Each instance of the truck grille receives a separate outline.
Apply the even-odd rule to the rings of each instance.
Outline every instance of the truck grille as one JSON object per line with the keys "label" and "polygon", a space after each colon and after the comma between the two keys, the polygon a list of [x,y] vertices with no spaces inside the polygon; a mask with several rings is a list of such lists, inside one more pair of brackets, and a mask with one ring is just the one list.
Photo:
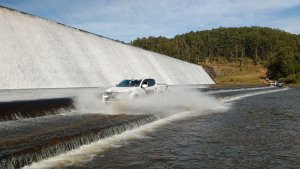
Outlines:
{"label": "truck grille", "polygon": [[114,96],[114,97],[118,95],[118,93],[116,92],[106,92],[106,95],[110,96]]}

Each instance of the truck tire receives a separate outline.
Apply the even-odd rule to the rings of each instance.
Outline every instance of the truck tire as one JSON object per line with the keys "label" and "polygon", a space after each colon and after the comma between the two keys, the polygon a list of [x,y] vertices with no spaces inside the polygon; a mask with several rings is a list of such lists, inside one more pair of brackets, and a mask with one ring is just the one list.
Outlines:
{"label": "truck tire", "polygon": [[132,99],[133,100],[135,100],[139,98],[139,95],[134,95]]}

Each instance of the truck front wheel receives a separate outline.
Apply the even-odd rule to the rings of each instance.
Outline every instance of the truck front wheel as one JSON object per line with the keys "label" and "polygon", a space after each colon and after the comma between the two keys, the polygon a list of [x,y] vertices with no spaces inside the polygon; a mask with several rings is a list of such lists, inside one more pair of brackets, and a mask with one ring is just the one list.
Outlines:
{"label": "truck front wheel", "polygon": [[133,100],[137,100],[139,97],[139,95],[134,95],[132,99]]}

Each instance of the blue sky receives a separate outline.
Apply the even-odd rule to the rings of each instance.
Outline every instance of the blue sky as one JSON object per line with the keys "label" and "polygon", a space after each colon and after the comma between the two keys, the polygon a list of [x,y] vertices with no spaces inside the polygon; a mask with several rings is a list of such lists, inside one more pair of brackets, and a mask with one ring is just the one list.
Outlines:
{"label": "blue sky", "polygon": [[212,29],[220,27],[263,26],[281,29],[291,33],[300,34],[300,0],[0,0],[1,5],[20,10],[35,15],[79,28],[91,32],[117,40],[128,42],[138,37],[159,36],[172,37],[176,35],[192,31]]}

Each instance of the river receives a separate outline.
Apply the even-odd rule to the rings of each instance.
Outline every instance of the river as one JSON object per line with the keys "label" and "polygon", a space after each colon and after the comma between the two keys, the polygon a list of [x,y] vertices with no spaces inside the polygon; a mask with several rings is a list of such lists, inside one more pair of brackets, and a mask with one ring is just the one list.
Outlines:
{"label": "river", "polygon": [[237,88],[215,89],[201,91],[212,97],[222,101],[227,107],[223,111],[211,109],[203,109],[202,112],[190,111],[180,112],[161,119],[133,130],[101,140],[59,156],[53,157],[25,167],[26,168],[58,168],[77,169],[92,168],[96,169],[101,168],[209,168],[300,168],[300,88],[281,89],[271,88],[261,88]]}

